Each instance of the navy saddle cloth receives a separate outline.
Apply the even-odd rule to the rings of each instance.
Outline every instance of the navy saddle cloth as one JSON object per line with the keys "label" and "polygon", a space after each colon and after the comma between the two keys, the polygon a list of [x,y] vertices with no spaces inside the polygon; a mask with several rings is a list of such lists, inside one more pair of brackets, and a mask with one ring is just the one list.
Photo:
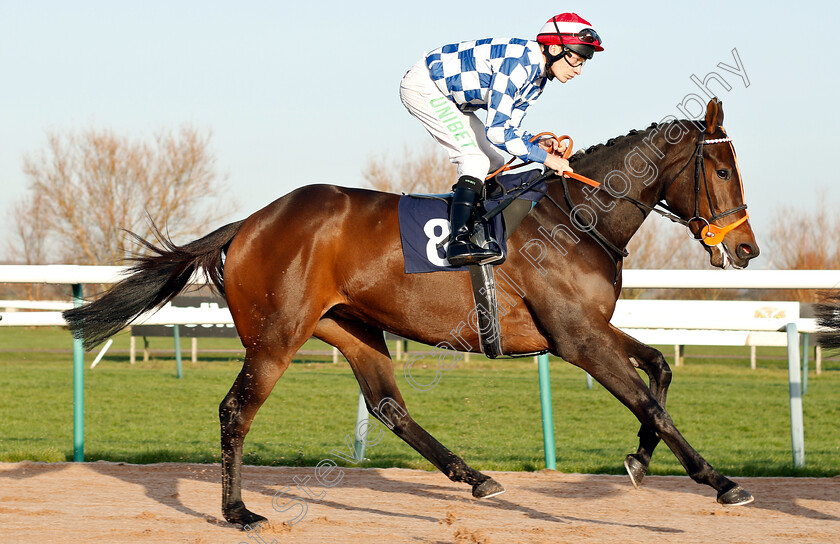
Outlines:
{"label": "navy saddle cloth", "polygon": [[[448,264],[445,255],[447,245],[437,247],[440,242],[450,235],[449,210],[452,194],[445,195],[401,195],[398,207],[400,234],[406,273],[421,273],[441,271],[467,271],[469,266],[454,267]],[[526,172],[497,176],[497,180],[504,188],[506,193],[530,182],[541,174],[538,170],[530,170]],[[502,214],[497,214],[489,223],[491,236],[497,241],[506,256],[506,229]],[[516,197],[534,203],[544,196],[546,188],[545,181],[541,181],[534,188]],[[488,212],[498,207],[505,196],[485,200],[484,205]]]}

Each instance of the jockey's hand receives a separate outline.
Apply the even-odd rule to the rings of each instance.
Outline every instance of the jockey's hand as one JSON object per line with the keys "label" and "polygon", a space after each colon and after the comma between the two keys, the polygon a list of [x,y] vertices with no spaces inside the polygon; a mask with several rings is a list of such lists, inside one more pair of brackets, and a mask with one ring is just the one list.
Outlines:
{"label": "jockey's hand", "polygon": [[567,148],[566,140],[559,141],[555,138],[551,137],[547,137],[540,140],[539,145],[541,148],[545,150],[548,154],[553,155],[562,156],[565,152]]}
{"label": "jockey's hand", "polygon": [[545,166],[561,174],[564,172],[573,172],[573,170],[570,166],[568,160],[556,155],[550,154],[546,157]]}

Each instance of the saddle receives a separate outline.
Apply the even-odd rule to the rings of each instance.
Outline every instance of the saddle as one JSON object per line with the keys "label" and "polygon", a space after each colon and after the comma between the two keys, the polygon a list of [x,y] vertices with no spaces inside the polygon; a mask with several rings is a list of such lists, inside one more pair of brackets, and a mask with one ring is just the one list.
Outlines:
{"label": "saddle", "polygon": [[[502,356],[497,293],[493,264],[455,267],[448,264],[445,257],[445,249],[450,233],[448,209],[452,198],[452,193],[439,195],[408,194],[400,198],[398,211],[402,246],[406,273],[419,273],[449,271],[469,271],[475,304],[476,324],[482,352],[490,359]],[[481,210],[474,223],[472,236],[473,242],[483,247],[495,242],[501,249],[504,257],[507,252],[506,241],[515,231],[525,217],[544,195],[546,190],[545,175],[536,169],[523,172],[499,175],[485,185],[487,193]]]}

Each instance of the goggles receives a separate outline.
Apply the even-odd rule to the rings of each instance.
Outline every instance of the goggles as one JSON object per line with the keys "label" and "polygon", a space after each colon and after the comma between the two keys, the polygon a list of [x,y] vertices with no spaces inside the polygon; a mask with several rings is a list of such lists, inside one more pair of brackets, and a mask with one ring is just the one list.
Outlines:
{"label": "goggles", "polygon": [[598,43],[600,46],[603,42],[595,30],[591,28],[585,28],[576,33],[561,33],[556,20],[552,20],[558,35],[561,39],[561,44],[563,40],[563,36],[567,36],[577,38],[580,42],[588,44]]}
{"label": "goggles", "polygon": [[563,54],[563,58],[570,67],[574,68],[583,67],[585,64],[587,59],[583,58],[579,55],[573,51],[566,49]]}

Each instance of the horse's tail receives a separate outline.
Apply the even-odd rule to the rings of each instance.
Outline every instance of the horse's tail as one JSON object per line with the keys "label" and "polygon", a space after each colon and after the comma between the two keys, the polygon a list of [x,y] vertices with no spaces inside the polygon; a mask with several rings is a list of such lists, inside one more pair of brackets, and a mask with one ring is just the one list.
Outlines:
{"label": "horse's tail", "polygon": [[815,312],[818,326],[822,329],[817,335],[817,341],[822,347],[831,349],[840,348],[840,290],[823,294],[823,299],[821,303],[815,305]]}
{"label": "horse's tail", "polygon": [[139,243],[151,251],[150,255],[133,258],[134,264],[128,270],[128,277],[116,284],[97,300],[89,304],[62,312],[74,336],[83,339],[85,349],[91,349],[127,326],[143,313],[159,308],[171,300],[187,286],[194,272],[202,268],[209,282],[219,294],[224,295],[223,269],[223,253],[238,231],[244,221],[239,221],[222,227],[202,238],[182,246],[177,246],[155,228],[155,234],[163,247],[160,248],[132,233]]}

